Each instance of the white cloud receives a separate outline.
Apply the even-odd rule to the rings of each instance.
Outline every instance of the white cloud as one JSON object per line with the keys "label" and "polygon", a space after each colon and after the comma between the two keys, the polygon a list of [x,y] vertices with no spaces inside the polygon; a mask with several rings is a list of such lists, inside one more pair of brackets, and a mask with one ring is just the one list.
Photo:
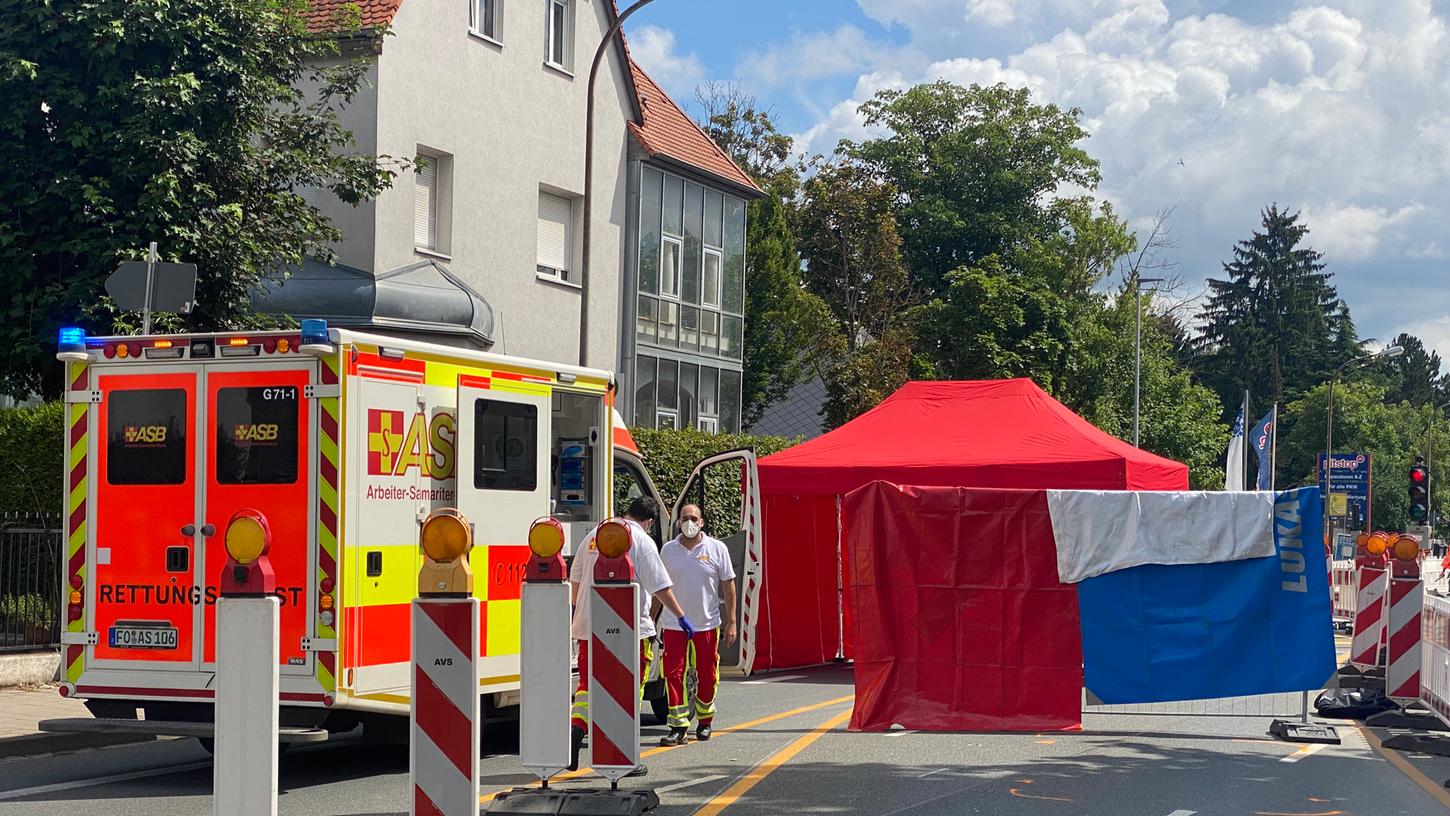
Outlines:
{"label": "white cloud", "polygon": [[676,52],[676,39],[673,32],[656,26],[644,26],[629,33],[629,46],[631,55],[655,81],[662,85],[675,100],[682,103],[692,98],[695,88],[705,79],[705,69],[699,57],[693,52],[682,54]]}
{"label": "white cloud", "polygon": [[1442,361],[1442,365],[1450,362],[1450,314],[1446,314],[1433,318],[1414,323],[1408,326],[1404,330],[1420,339],[1426,348],[1438,353]]}
{"label": "white cloud", "polygon": [[736,75],[752,90],[762,92],[775,88],[844,74],[867,73],[912,62],[923,62],[909,50],[874,41],[858,28],[850,25],[843,25],[829,32],[795,32],[787,42],[748,52],[736,67]]}
{"label": "white cloud", "polygon": [[1386,237],[1392,237],[1426,209],[1420,204],[1410,204],[1393,211],[1382,208],[1330,202],[1322,210],[1304,211],[1304,220],[1311,228],[1313,246],[1325,253],[1327,262],[1346,261],[1362,261],[1370,258],[1380,249]]}
{"label": "white cloud", "polygon": [[[856,0],[868,18],[908,34],[901,46],[877,45],[850,70],[860,77],[849,99],[815,100],[815,123],[800,134],[805,152],[829,152],[840,138],[864,133],[855,108],[880,86],[901,87],[942,77],[960,83],[1003,83],[1031,89],[1039,99],[1081,108],[1091,136],[1085,147],[1103,163],[1102,196],[1117,203],[1126,217],[1135,220],[1176,202],[1183,265],[1213,275],[1233,244],[1257,226],[1259,210],[1271,203],[1304,212],[1312,230],[1310,242],[1326,253],[1353,308],[1358,291],[1373,323],[1401,319],[1376,302],[1373,291],[1398,260],[1423,278],[1425,266],[1407,262],[1446,256],[1440,228],[1450,217],[1450,30],[1431,0],[1264,0],[1249,20],[1220,11],[1241,5],[1199,0]],[[838,57],[817,62],[817,76],[847,73]],[[793,45],[842,36],[841,31],[793,35]],[[1369,325],[1365,333],[1388,334],[1389,325]],[[1450,311],[1449,293],[1433,308]]]}

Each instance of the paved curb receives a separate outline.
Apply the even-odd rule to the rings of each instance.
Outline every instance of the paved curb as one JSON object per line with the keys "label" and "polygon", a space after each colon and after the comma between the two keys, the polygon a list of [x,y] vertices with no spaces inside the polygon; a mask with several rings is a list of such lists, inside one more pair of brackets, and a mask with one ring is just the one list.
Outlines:
{"label": "paved curb", "polygon": [[97,748],[115,745],[156,741],[155,735],[100,733],[38,733],[24,736],[0,739],[0,758],[12,758]]}

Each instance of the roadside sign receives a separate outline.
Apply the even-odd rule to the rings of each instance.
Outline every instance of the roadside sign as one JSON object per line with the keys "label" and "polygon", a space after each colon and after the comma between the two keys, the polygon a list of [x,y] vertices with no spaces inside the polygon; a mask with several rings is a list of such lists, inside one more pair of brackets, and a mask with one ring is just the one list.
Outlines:
{"label": "roadside sign", "polygon": [[1348,560],[1354,558],[1356,550],[1356,543],[1355,536],[1352,532],[1338,531],[1335,536],[1335,560]]}
{"label": "roadside sign", "polygon": [[147,275],[148,263],[144,261],[125,261],[105,281],[105,290],[116,302],[120,309],[128,311],[144,311],[189,314],[194,306],[198,267],[192,263],[155,262],[149,309],[147,303]]}
{"label": "roadside sign", "polygon": [[[1368,529],[1370,522],[1370,507],[1372,458],[1368,453],[1354,452],[1335,452],[1332,459],[1332,490],[1326,489],[1324,473],[1324,455],[1321,451],[1317,457],[1318,482],[1323,493],[1330,496],[1330,515],[1341,522],[1335,526],[1358,530]],[[1343,504],[1338,503],[1338,496],[1343,496]]]}

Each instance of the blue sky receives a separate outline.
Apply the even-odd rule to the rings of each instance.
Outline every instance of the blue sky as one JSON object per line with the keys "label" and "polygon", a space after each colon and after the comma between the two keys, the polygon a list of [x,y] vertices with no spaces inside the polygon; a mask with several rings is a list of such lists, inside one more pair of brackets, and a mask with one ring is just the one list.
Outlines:
{"label": "blue sky", "polygon": [[1387,339],[1402,331],[1414,332],[1450,361],[1450,160],[1450,20],[1443,0],[772,0],[658,0],[632,18],[628,28],[634,56],[683,104],[704,80],[736,81],[768,107],[806,153],[828,152],[840,138],[865,135],[854,108],[876,91],[938,78],[1029,87],[1040,99],[1081,108],[1091,136],[1085,146],[1104,166],[1100,194],[1141,230],[1161,208],[1178,205],[1171,226],[1180,248],[1172,256],[1185,283],[1173,297],[1187,300],[1201,293],[1205,276],[1217,274],[1232,245],[1258,225],[1258,210],[1272,202],[1302,211],[1364,336]]}

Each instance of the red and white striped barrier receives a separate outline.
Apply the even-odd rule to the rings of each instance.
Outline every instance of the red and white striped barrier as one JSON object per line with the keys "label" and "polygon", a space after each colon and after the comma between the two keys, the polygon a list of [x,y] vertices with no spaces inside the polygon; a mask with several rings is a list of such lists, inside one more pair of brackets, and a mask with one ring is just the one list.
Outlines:
{"label": "red and white striped barrier", "polygon": [[1421,620],[1422,634],[1420,660],[1421,672],[1420,699],[1450,728],[1450,599],[1438,597],[1428,597],[1424,603]]}
{"label": "red and white striped barrier", "polygon": [[639,701],[640,697],[638,620],[639,612],[638,586],[632,582],[634,568],[626,554],[608,558],[601,543],[596,561],[589,608],[591,632],[588,654],[591,766],[614,784],[639,765]]}
{"label": "red and white striped barrier", "polygon": [[1358,584],[1358,577],[1353,561],[1332,561],[1330,572],[1330,583],[1332,610],[1332,617],[1350,621],[1354,619],[1357,608]]}
{"label": "red and white striped barrier", "polygon": [[1397,702],[1403,703],[1419,700],[1421,680],[1421,622],[1424,599],[1423,584],[1418,574],[1411,577],[1393,577],[1390,583],[1388,649],[1386,675],[1386,695]]}
{"label": "red and white striped barrier", "polygon": [[413,788],[409,811],[412,816],[476,816],[479,810],[479,748],[481,732],[479,653],[480,649],[479,602],[476,598],[419,597],[412,603],[412,698],[410,748]]}
{"label": "red and white striped barrier", "polygon": [[1389,572],[1385,569],[1366,566],[1359,568],[1356,605],[1350,659],[1350,664],[1365,670],[1379,665],[1379,649],[1384,630],[1384,598],[1387,593]]}

